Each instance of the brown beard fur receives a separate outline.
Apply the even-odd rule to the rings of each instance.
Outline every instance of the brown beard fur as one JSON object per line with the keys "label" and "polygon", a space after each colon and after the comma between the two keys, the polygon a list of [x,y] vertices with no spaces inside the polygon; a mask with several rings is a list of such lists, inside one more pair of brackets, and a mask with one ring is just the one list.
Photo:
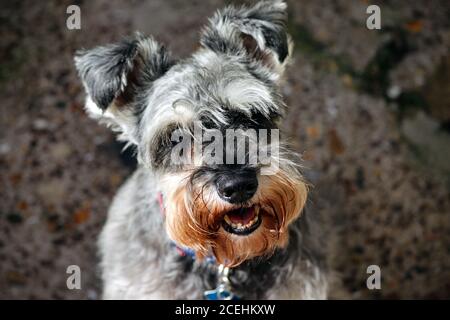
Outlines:
{"label": "brown beard fur", "polygon": [[276,174],[269,176],[261,176],[259,189],[249,205],[259,206],[259,214],[262,221],[258,229],[246,236],[234,235],[225,231],[221,226],[225,213],[237,207],[222,201],[212,201],[201,187],[190,190],[185,183],[172,192],[169,196],[166,214],[166,226],[169,236],[178,244],[193,249],[198,259],[202,259],[209,255],[213,254],[218,262],[229,267],[234,267],[249,259],[260,256],[269,256],[278,248],[286,247],[288,240],[288,234],[287,229],[289,224],[300,215],[307,198],[307,186],[300,178],[291,178],[281,171]]}

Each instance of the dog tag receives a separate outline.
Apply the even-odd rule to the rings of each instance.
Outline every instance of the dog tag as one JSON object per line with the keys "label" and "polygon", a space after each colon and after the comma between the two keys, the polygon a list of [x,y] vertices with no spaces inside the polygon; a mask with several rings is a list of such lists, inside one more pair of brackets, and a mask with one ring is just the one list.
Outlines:
{"label": "dog tag", "polygon": [[229,272],[229,268],[223,265],[219,265],[218,270],[218,276],[219,284],[217,288],[212,290],[208,290],[204,292],[204,298],[208,300],[240,300],[236,295],[232,293],[230,283],[228,276]]}
{"label": "dog tag", "polygon": [[204,292],[204,298],[207,300],[239,300],[236,295],[234,295],[229,289],[228,290],[224,284],[220,284],[216,289],[212,290],[208,290]]}

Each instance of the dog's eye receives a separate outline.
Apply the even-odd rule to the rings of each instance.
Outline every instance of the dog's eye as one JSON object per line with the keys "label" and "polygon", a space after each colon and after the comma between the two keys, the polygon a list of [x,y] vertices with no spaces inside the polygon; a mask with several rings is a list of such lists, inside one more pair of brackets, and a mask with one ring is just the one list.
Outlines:
{"label": "dog's eye", "polygon": [[169,154],[171,150],[179,141],[173,140],[172,137],[172,133],[177,129],[177,125],[170,125],[163,129],[157,134],[152,141],[149,146],[150,157],[153,164],[157,166],[161,165],[164,161],[165,157]]}
{"label": "dog's eye", "polygon": [[[184,139],[190,139],[192,135],[190,131],[185,128],[181,128],[178,123],[174,123],[168,125],[157,134],[151,142],[149,147],[151,160],[154,166],[169,166],[171,159],[171,153],[177,145],[181,144],[187,141]],[[182,147],[182,151],[186,149]],[[191,144],[187,143],[188,147]],[[183,151],[184,153],[187,151]]]}

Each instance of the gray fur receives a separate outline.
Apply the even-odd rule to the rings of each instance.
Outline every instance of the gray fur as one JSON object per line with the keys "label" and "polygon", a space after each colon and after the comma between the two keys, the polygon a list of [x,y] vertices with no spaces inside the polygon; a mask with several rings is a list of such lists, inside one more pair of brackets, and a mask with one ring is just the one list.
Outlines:
{"label": "gray fur", "polygon": [[[201,38],[201,44],[206,47],[216,52],[220,52],[230,55],[245,55],[252,54],[248,49],[255,49],[261,51],[268,50],[276,54],[277,63],[283,63],[288,55],[288,38],[284,28],[286,17],[286,4],[281,1],[260,1],[251,8],[244,7],[238,8],[230,6],[216,13],[210,20],[209,24],[203,31]],[[250,35],[256,42],[257,48],[248,48],[242,41],[242,35]]]}
{"label": "gray fur", "polygon": [[[142,168],[136,171],[119,191],[110,209],[107,223],[100,237],[99,244],[101,251],[105,299],[201,299],[204,291],[215,287],[215,268],[205,263],[199,263],[188,257],[181,257],[171,245],[170,240],[164,232],[163,215],[160,210],[157,200],[157,179],[150,173]],[[307,211],[290,229],[290,243],[286,249],[278,251],[268,260],[256,260],[247,262],[232,271],[231,280],[236,294],[245,299],[325,299],[327,295],[327,279],[322,246],[319,241],[321,235],[316,232],[312,214]]]}
{"label": "gray fur", "polygon": [[[86,107],[89,114],[120,132],[119,138],[136,147],[140,167],[118,192],[111,206],[106,225],[100,237],[99,245],[102,257],[102,275],[104,283],[104,299],[153,299],[168,298],[201,299],[204,291],[216,287],[216,267],[178,255],[164,229],[164,220],[157,202],[157,192],[165,193],[167,186],[163,181],[165,177],[180,173],[181,168],[170,166],[168,159],[171,147],[168,135],[175,127],[189,131],[193,121],[200,121],[205,128],[249,127],[276,128],[286,108],[279,91],[282,74],[292,48],[284,29],[286,5],[281,1],[263,1],[250,8],[228,7],[216,13],[202,33],[201,40],[202,47],[189,58],[177,63],[171,62],[167,51],[152,39],[139,35],[117,44],[82,52],[76,58],[76,65],[88,95]],[[245,299],[322,299],[327,297],[328,280],[322,247],[316,240],[321,238],[315,230],[314,216],[308,211],[289,227],[290,241],[286,249],[279,250],[270,258],[255,258],[233,269],[230,280],[236,293]],[[296,173],[297,165],[290,160],[291,152],[287,149],[281,153],[282,170]],[[248,35],[254,43],[248,48]]]}

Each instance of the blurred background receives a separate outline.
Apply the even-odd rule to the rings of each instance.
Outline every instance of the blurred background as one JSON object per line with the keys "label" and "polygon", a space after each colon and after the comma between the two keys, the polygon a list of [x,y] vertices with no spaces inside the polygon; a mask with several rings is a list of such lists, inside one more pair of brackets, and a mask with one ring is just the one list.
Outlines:
{"label": "blurred background", "polygon": [[[283,92],[290,107],[284,126],[297,150],[301,152],[325,216],[325,228],[330,235],[331,267],[337,271],[350,298],[398,299],[403,298],[450,298],[450,4],[447,0],[395,1],[345,1],[303,0],[289,2],[289,30],[296,44],[292,65],[288,70]],[[90,1],[1,1],[0,13],[0,299],[95,299],[100,297],[96,240],[105,219],[108,206],[118,187],[133,170],[135,163],[128,153],[120,154],[121,147],[108,130],[89,119],[83,111],[84,93],[72,63],[75,50],[116,41],[136,30],[153,35],[168,46],[176,57],[184,57],[197,48],[199,29],[214,11],[230,1],[214,0],[146,0],[122,1],[97,0]],[[82,290],[68,290],[66,268],[74,263],[82,269]],[[382,273],[382,290],[368,290],[366,268],[373,264],[379,265]],[[381,7],[381,30],[368,30],[366,8],[371,3]],[[81,30],[68,30],[66,8],[73,3],[81,7]]]}

